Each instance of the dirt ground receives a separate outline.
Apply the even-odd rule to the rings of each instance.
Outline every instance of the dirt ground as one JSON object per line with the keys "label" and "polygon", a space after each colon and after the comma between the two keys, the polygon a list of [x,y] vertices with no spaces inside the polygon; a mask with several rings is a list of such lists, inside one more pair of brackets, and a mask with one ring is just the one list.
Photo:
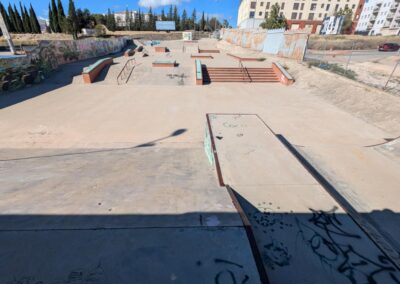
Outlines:
{"label": "dirt ground", "polygon": [[389,42],[400,43],[400,38],[397,36],[374,36],[348,35],[334,35],[330,36],[312,35],[309,40],[308,48],[318,50],[351,50],[353,46],[357,50],[361,50],[376,49],[378,45]]}

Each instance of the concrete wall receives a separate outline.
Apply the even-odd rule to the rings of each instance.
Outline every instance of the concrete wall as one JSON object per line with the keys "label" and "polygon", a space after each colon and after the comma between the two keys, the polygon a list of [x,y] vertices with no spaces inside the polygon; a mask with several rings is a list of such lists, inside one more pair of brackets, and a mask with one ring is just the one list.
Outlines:
{"label": "concrete wall", "polygon": [[31,51],[26,56],[4,59],[0,60],[0,92],[19,88],[27,84],[38,82],[42,79],[44,75],[56,69],[61,65],[72,62],[103,56],[121,51],[127,45],[128,39],[123,37],[118,38],[102,39],[86,39],[74,41],[73,40],[61,41],[41,41],[38,46]]}
{"label": "concrete wall", "polygon": [[242,47],[264,52],[269,54],[273,54],[279,56],[299,60],[303,60],[304,54],[307,46],[310,30],[300,30],[284,31],[283,29],[279,30],[242,29],[222,29],[220,37],[228,42]]}

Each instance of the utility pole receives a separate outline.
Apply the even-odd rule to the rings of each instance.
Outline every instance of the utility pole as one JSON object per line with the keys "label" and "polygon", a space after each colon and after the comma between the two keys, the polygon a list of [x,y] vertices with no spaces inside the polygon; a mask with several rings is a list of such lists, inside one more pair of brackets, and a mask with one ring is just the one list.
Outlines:
{"label": "utility pole", "polygon": [[12,41],[11,35],[10,35],[6,25],[2,14],[0,12],[0,28],[2,32],[5,39],[6,39],[12,53],[12,54],[16,54],[16,51],[14,45]]}

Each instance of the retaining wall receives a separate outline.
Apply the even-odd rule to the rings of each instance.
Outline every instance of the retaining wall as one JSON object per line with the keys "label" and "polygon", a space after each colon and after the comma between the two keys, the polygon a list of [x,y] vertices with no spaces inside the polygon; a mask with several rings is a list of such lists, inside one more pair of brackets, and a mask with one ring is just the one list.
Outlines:
{"label": "retaining wall", "polygon": [[94,38],[78,40],[46,41],[41,41],[37,47],[28,52],[26,56],[4,59],[0,60],[0,92],[19,88],[27,84],[38,82],[43,79],[45,74],[57,69],[61,65],[73,62],[107,55],[119,52],[127,45],[129,39],[125,37],[118,37],[120,38],[98,39]]}
{"label": "retaining wall", "polygon": [[265,53],[298,60],[303,60],[308,40],[310,34],[310,30],[294,30],[286,31],[283,29],[272,30],[254,29],[221,29],[221,38],[230,43],[238,45],[242,47],[264,52]]}

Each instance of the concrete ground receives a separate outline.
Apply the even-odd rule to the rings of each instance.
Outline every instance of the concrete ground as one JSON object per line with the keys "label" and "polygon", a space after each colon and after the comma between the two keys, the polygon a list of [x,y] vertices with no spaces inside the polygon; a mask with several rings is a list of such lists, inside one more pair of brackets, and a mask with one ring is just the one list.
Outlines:
{"label": "concrete ground", "polygon": [[[316,72],[294,62],[286,62],[299,82],[289,87],[278,84],[214,84],[203,86],[194,86],[194,63],[180,42],[161,42],[171,49],[170,55],[150,53],[146,58],[135,55],[138,65],[127,85],[117,85],[115,76],[121,71],[126,58],[117,58],[114,65],[105,71],[99,82],[92,85],[83,85],[79,77],[69,78],[71,84],[37,85],[0,98],[0,179],[0,205],[1,251],[4,256],[0,283],[26,279],[49,282],[96,279],[97,283],[129,283],[133,278],[139,283],[191,282],[206,283],[259,283],[259,278],[252,252],[241,221],[224,188],[219,188],[213,167],[208,163],[203,147],[207,113],[225,113],[256,114],[276,133],[281,134],[309,159],[355,208],[377,227],[382,235],[399,252],[398,185],[400,181],[400,164],[396,155],[387,155],[368,145],[378,144],[400,134],[395,110],[389,116],[362,116],[363,112],[352,112],[321,97],[305,83]],[[332,283],[352,283],[347,271],[358,273],[357,280],[368,274],[360,267],[367,268],[381,252],[348,218],[334,200],[313,181],[297,182],[303,193],[266,187],[267,182],[258,182],[259,190],[254,190],[246,181],[236,183],[242,206],[248,211],[256,210],[256,221],[267,213],[276,214],[296,212],[287,223],[293,224],[298,216],[306,233],[293,241],[310,241],[310,246],[303,246],[298,251],[290,247],[291,263],[278,265],[288,255],[278,246],[265,246],[267,252],[276,254],[277,259],[273,268],[266,266],[273,283],[310,283],[314,276]],[[333,261],[324,262],[337,247],[314,248],[321,238],[312,238],[309,221],[322,217],[309,210],[313,208],[324,212],[337,207],[338,218],[344,227],[335,227],[335,235],[345,231],[355,238],[355,251],[345,250],[343,255],[356,254],[359,258],[349,270],[345,264]],[[229,159],[239,171],[233,173],[233,180],[255,173],[243,148],[260,139],[267,129],[255,129],[254,139],[245,145],[231,141],[239,151]],[[265,175],[285,184],[288,172],[300,178],[304,175],[290,159],[279,159],[286,153],[280,148],[272,148],[279,160],[280,174]],[[377,279],[385,282],[399,279],[398,273],[384,257],[379,259],[385,263],[374,262],[373,266],[384,271]],[[221,54],[203,64],[218,66],[237,66],[238,62],[225,54],[237,50],[226,45]],[[148,66],[156,58],[175,58],[180,65],[177,69],[154,70]],[[267,139],[260,146],[259,167],[273,167],[263,164],[263,155],[272,155],[268,150],[274,142]],[[256,66],[269,66],[275,59],[267,55],[266,61],[250,63]],[[292,266],[302,276],[296,279],[286,278]],[[217,47],[217,42],[206,40],[199,42],[200,47]],[[186,75],[184,79],[172,76],[173,72]],[[284,238],[282,234],[272,235],[278,241]],[[239,186],[252,191],[248,196]],[[332,75],[330,82],[342,82]],[[271,259],[271,254],[266,254],[262,260]],[[346,89],[355,89],[350,81]],[[317,188],[318,194],[312,193],[311,188]],[[242,170],[238,162],[248,166]],[[317,221],[314,226],[325,226]],[[389,104],[395,109],[396,102]],[[387,99],[381,96],[379,102]]]}

